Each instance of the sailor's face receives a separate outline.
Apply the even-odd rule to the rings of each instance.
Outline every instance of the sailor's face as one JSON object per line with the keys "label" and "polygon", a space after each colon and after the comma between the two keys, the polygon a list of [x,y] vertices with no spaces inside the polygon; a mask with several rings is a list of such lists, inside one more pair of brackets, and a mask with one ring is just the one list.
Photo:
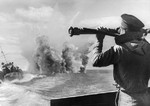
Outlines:
{"label": "sailor's face", "polygon": [[128,27],[126,23],[125,24],[124,20],[122,20],[121,23],[119,31],[120,35],[125,34],[125,33],[128,29]]}
{"label": "sailor's face", "polygon": [[125,34],[126,30],[125,28],[124,30],[124,28],[120,26],[120,27],[119,31],[120,35]]}

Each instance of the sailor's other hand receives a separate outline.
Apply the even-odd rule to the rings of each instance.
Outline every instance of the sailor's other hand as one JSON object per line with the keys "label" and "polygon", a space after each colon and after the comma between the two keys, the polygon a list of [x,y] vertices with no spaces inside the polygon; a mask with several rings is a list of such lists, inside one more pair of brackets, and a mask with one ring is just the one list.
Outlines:
{"label": "sailor's other hand", "polygon": [[100,41],[102,44],[104,37],[105,39],[105,34],[98,33],[97,35],[96,33],[96,37],[99,43]]}
{"label": "sailor's other hand", "polygon": [[[96,37],[99,42],[103,42],[104,37],[105,39],[105,34],[99,32],[99,33],[96,34]],[[106,30],[106,28],[100,27],[98,30],[102,31],[100,32],[105,32]]]}
{"label": "sailor's other hand", "polygon": [[143,38],[149,34],[150,34],[150,28],[146,29],[141,29],[141,30],[143,33]]}

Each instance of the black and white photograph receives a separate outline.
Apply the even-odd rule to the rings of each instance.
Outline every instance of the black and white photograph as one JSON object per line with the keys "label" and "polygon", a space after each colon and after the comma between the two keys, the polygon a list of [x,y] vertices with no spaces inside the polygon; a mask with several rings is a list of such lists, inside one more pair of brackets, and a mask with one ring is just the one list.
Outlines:
{"label": "black and white photograph", "polygon": [[0,106],[150,106],[150,24],[150,0],[0,0]]}

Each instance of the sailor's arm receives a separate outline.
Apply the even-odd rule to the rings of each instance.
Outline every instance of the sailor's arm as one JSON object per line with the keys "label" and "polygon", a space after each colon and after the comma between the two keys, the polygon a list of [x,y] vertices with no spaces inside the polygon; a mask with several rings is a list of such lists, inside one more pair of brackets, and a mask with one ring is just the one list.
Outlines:
{"label": "sailor's arm", "polygon": [[[93,66],[95,67],[99,67],[106,66],[117,63],[119,60],[122,53],[122,47],[118,45],[112,47],[108,50],[106,52],[102,52],[103,44],[103,39],[105,38],[97,38],[98,40],[95,47],[94,46],[93,53]],[[96,37],[101,36],[101,37],[105,35],[97,35],[98,36]]]}

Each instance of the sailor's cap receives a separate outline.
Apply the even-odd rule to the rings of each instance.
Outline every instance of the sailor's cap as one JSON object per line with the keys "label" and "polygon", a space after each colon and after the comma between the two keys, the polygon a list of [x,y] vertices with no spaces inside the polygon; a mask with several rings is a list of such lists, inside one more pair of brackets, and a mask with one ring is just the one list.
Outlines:
{"label": "sailor's cap", "polygon": [[126,23],[129,27],[133,27],[139,29],[143,28],[145,26],[141,20],[140,20],[136,17],[132,15],[128,14],[122,14],[121,17],[122,18],[124,23]]}

